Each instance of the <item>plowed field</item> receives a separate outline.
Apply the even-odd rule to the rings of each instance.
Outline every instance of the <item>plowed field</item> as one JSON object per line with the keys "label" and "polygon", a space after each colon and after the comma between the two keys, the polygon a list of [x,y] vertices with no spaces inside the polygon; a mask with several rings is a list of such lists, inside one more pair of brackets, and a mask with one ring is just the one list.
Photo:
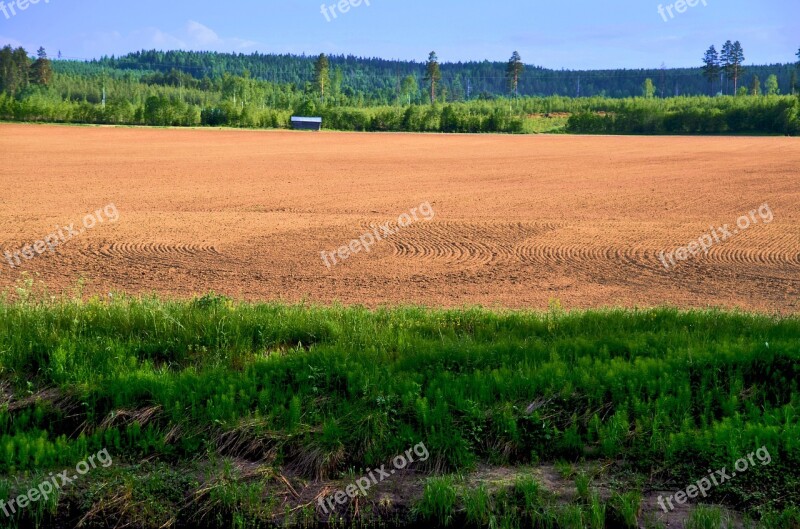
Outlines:
{"label": "plowed field", "polygon": [[[41,126],[0,124],[0,252],[16,252],[64,226],[80,225],[84,216],[113,203],[119,214],[118,222],[103,222],[12,268],[5,256],[0,262],[0,288],[11,288],[26,274],[57,292],[86,280],[86,293],[155,292],[168,297],[187,297],[212,291],[245,299],[354,303],[372,306],[401,303],[451,306],[472,305],[543,308],[554,298],[566,307],[677,305],[681,307],[717,306],[796,313],[800,304],[800,142],[793,138],[510,136],[368,134]],[[328,269],[320,252],[332,252],[427,201],[436,215],[430,220],[422,219]],[[658,258],[728,224],[731,235],[667,269]],[[742,215],[751,217],[747,229],[736,228]],[[756,211],[767,203],[772,221]]]}

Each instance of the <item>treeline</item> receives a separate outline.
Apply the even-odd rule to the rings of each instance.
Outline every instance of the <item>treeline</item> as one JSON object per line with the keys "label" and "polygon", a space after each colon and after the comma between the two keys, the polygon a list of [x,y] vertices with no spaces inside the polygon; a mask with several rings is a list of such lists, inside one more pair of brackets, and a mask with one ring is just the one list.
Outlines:
{"label": "treeline", "polygon": [[[149,50],[137,52],[118,57],[107,57],[87,63],[59,61],[57,70],[66,74],[72,70],[85,72],[86,63],[100,70],[107,69],[169,73],[174,69],[191,75],[196,79],[218,79],[227,74],[298,86],[313,82],[315,57],[303,55],[251,54],[229,54],[212,52],[166,51]],[[679,95],[708,95],[710,86],[704,68],[670,68],[595,70],[589,71],[555,70],[529,65],[518,81],[517,94],[524,96],[543,96],[560,95],[573,97],[602,96],[616,98],[640,96],[642,82],[647,78],[653,79],[660,97],[669,97]],[[392,104],[403,98],[403,81],[410,76],[415,79],[417,85],[410,102],[424,102],[426,96],[424,82],[426,63],[340,55],[328,56],[333,80],[340,79],[342,93],[351,98],[361,97],[379,104]],[[507,63],[496,61],[441,63],[441,95],[448,103],[505,96],[511,93],[506,79]],[[775,74],[781,93],[791,94],[798,84],[795,64],[773,64],[747,67],[747,74],[765,79]]]}
{"label": "treeline", "polygon": [[[256,78],[248,71],[236,76],[228,72],[200,78],[174,67],[168,70],[131,70],[79,63],[67,65],[58,60],[51,64],[42,48],[34,59],[21,48],[14,50],[9,47],[0,50],[0,120],[167,126],[219,126],[253,128],[288,128],[291,115],[322,115],[324,128],[336,130],[431,132],[495,132],[512,133],[559,130],[570,114],[567,132],[626,134],[683,133],[687,134],[726,133],[797,134],[798,100],[791,96],[763,95],[757,84],[735,97],[688,96],[660,98],[656,81],[648,80],[637,88],[639,97],[628,98],[547,96],[489,97],[460,101],[452,97],[444,84],[444,67],[432,55],[420,79],[408,75],[401,84],[400,97],[391,97],[388,103],[382,97],[347,90],[341,72],[324,56],[317,57],[310,81],[299,84],[268,81]],[[504,66],[503,79],[513,93],[531,74],[516,54]],[[766,94],[775,94],[774,75],[766,81]],[[558,113],[558,125],[547,117]]]}
{"label": "treeline", "polygon": [[641,98],[624,100],[609,100],[602,110],[598,109],[586,110],[573,114],[568,120],[567,131],[572,133],[595,134],[767,134],[800,135],[800,99],[790,96],[743,97],[685,97],[662,100]]}
{"label": "treeline", "polygon": [[478,133],[486,132],[523,133],[524,118],[509,110],[507,103],[488,102],[455,103],[446,105],[394,107],[323,107],[313,110],[313,105],[304,104],[297,111],[268,108],[249,104],[244,106],[225,101],[204,108],[173,97],[152,94],[139,104],[123,99],[111,99],[105,105],[83,101],[73,101],[53,99],[42,93],[35,93],[23,99],[16,99],[0,92],[0,119],[12,121],[167,126],[219,126],[243,128],[289,128],[292,114],[313,114],[322,116],[326,129],[349,131],[461,132]]}
{"label": "treeline", "polygon": [[[0,92],[0,119],[18,121],[169,126],[220,126],[250,128],[289,128],[291,115],[322,115],[327,129],[360,131],[459,132],[523,132],[524,104],[520,99],[512,104],[506,99],[427,105],[381,105],[379,99],[345,93],[336,73],[331,76],[323,100],[317,82],[307,82],[301,86],[291,83],[278,83],[256,79],[246,71],[241,77],[224,72],[219,77],[198,79],[190,74],[174,68],[166,72],[153,71],[139,72],[105,68],[89,75],[84,66],[65,74],[60,67],[45,82],[9,85]],[[32,64],[23,49],[16,52],[17,62],[29,69]],[[0,70],[0,80],[6,74]]]}
{"label": "treeline", "polygon": [[125,79],[108,78],[104,82],[107,98],[103,100],[103,88],[93,80],[55,74],[50,86],[30,86],[21,94],[0,93],[0,120],[72,123],[171,126],[220,126],[246,128],[288,128],[291,115],[317,115],[323,117],[324,129],[359,131],[455,132],[476,133],[484,132],[525,133],[527,121],[546,118],[551,114],[570,114],[566,132],[575,133],[624,134],[708,134],[739,133],[800,135],[800,100],[792,96],[747,96],[655,98],[572,98],[560,97],[504,99],[428,105],[336,106],[319,103],[314,96],[288,86],[264,85],[254,80],[252,90],[225,92],[138,83]]}

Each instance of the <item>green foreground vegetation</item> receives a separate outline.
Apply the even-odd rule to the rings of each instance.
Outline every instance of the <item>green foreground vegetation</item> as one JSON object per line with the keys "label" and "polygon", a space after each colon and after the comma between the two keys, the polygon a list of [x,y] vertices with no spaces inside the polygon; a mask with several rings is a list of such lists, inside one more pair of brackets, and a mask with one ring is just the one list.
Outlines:
{"label": "green foreground vegetation", "polygon": [[[671,309],[564,312],[556,303],[545,313],[485,310],[379,309],[238,303],[212,295],[189,301],[166,301],[153,298],[53,299],[22,289],[0,304],[0,470],[0,501],[16,496],[105,448],[115,463],[99,467],[44,501],[35,502],[8,519],[0,512],[0,526],[72,527],[81,519],[86,527],[210,527],[318,526],[405,527],[415,523],[430,527],[664,527],[642,507],[652,491],[676,491],[762,447],[768,449],[772,460],[712,489],[703,503],[728,506],[762,528],[798,527],[800,494],[800,318],[710,311],[685,312]],[[393,477],[327,516],[304,488],[320,481],[344,485],[422,442],[431,455],[404,477]],[[722,527],[726,514],[717,507],[701,507],[692,514],[692,528]],[[549,466],[575,487],[566,497],[548,489],[536,471]],[[506,470],[509,478],[474,481],[469,477],[487,467]]]}

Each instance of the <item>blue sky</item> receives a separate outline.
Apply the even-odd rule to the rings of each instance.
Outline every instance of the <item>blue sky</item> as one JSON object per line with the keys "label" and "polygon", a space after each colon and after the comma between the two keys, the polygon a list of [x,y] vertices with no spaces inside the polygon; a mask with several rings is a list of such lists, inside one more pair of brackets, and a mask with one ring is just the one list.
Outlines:
{"label": "blue sky", "polygon": [[[678,0],[545,1],[541,0],[371,0],[334,17],[321,14],[322,0],[228,0],[224,1],[190,0],[41,0],[22,11],[16,3],[13,16],[8,3],[31,0],[4,0],[8,17],[0,9],[0,44],[22,45],[31,52],[43,45],[52,57],[60,49],[65,57],[89,58],[144,49],[178,49],[278,53],[342,53],[385,58],[424,60],[430,50],[436,50],[441,61],[507,60],[513,50],[518,50],[526,63],[559,69],[626,68],[697,66],[710,43],[719,46],[727,39],[742,41],[748,63],[792,62],[800,45],[800,0],[696,0],[698,5],[669,17],[666,7]],[[660,4],[665,8],[663,16],[657,11]]]}

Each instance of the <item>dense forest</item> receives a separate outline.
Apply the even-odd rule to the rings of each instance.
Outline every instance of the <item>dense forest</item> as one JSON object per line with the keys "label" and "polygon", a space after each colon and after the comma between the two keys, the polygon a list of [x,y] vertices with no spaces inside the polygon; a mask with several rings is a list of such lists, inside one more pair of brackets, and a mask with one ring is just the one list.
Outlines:
{"label": "dense forest", "polygon": [[[105,58],[78,65],[128,71],[150,71],[168,73],[174,69],[190,74],[197,79],[208,78],[215,79],[227,74],[239,76],[249,74],[252,78],[280,84],[302,85],[314,81],[314,65],[316,58],[302,55],[226,54],[212,52],[162,51],[151,50],[133,53],[117,58]],[[709,83],[702,68],[660,68],[633,70],[596,70],[590,71],[552,70],[526,64],[524,75],[519,78],[518,94],[522,96],[559,96],[580,97],[602,96],[613,98],[641,96],[641,85],[647,77],[654,80],[660,97],[680,95],[709,95]],[[335,55],[328,57],[332,73],[338,77],[343,92],[350,97],[362,95],[366,99],[376,99],[383,104],[391,104],[402,97],[402,82],[408,75],[422,83],[426,66],[425,62],[401,61]],[[508,95],[507,62],[482,62],[441,63],[441,89],[450,102]],[[747,66],[747,73],[764,80],[775,74],[781,93],[792,93],[792,85],[797,85],[795,64],[774,64],[761,66]],[[68,72],[73,62],[64,62],[58,66],[60,71]],[[729,94],[732,87],[722,91]]]}
{"label": "dense forest", "polygon": [[728,41],[719,55],[712,45],[703,60],[704,66],[694,69],[556,71],[525,65],[516,51],[508,62],[440,63],[434,52],[422,63],[339,56],[243,55],[204,52],[146,51],[91,61],[50,60],[41,47],[33,58],[24,49],[0,48],[0,120],[170,126],[223,126],[257,128],[286,128],[291,114],[323,116],[325,128],[338,130],[440,132],[550,132],[652,134],[754,133],[795,135],[800,129],[800,101],[796,95],[800,63],[744,67],[742,45]]}

